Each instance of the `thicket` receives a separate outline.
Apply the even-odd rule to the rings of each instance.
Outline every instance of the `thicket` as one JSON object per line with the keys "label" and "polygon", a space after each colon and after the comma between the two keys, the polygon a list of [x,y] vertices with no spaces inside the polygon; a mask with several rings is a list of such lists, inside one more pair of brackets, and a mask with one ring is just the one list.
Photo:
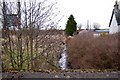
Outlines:
{"label": "thicket", "polygon": [[[2,25],[2,36],[0,39],[2,46],[2,54],[1,58],[2,64],[2,69],[8,70],[11,69],[16,69],[20,70],[23,69],[27,70],[32,69],[38,70],[39,69],[54,69],[59,68],[59,62],[58,64],[59,59],[59,55],[61,52],[63,47],[62,45],[62,41],[64,37],[62,34],[64,32],[60,32],[60,31],[56,29],[59,27],[58,24],[61,19],[55,20],[53,19],[58,16],[59,12],[56,8],[55,5],[56,5],[56,1],[50,2],[48,5],[48,0],[44,0],[40,1],[32,0],[26,3],[18,0],[18,2],[8,2],[0,1],[0,22]],[[17,23],[11,20],[13,18],[14,20],[14,16],[17,22]],[[11,18],[9,21],[9,17]]]}
{"label": "thicket", "polygon": [[68,60],[68,66],[73,69],[115,69],[120,70],[120,48],[119,44],[120,38],[120,32],[119,34],[107,35],[109,36],[96,37],[96,38],[92,36],[92,34],[79,35],[75,36],[72,40],[70,40],[67,46]]}

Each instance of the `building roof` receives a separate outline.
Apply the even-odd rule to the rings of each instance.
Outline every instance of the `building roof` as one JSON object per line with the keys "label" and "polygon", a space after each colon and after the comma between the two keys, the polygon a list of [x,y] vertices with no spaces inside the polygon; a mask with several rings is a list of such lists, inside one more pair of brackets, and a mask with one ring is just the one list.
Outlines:
{"label": "building roof", "polygon": [[93,29],[89,30],[85,30],[79,31],[79,34],[84,34],[89,32],[94,33],[109,33],[109,29],[102,29],[94,30],[96,29]]}
{"label": "building roof", "polygon": [[113,9],[111,18],[109,23],[109,27],[110,27],[113,17],[114,13],[114,9]]}
{"label": "building roof", "polygon": [[[120,5],[116,3],[114,6],[114,8],[112,12],[112,15],[110,20],[109,27],[110,27],[113,17],[113,15],[115,15],[117,22],[118,25],[120,25],[120,11],[119,7]],[[117,5],[117,9],[116,7]]]}
{"label": "building roof", "polygon": [[115,11],[115,15],[118,25],[120,25],[120,10],[116,10],[118,11]]}
{"label": "building roof", "polygon": [[105,30],[95,30],[95,32],[109,32],[109,30],[107,29],[103,29]]}

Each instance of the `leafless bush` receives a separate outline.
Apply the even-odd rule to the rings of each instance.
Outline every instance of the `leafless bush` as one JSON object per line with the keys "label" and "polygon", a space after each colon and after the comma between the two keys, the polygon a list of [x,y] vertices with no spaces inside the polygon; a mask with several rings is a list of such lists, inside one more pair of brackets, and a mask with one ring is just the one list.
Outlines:
{"label": "leafless bush", "polygon": [[69,40],[67,52],[68,54],[68,59],[69,67],[73,68],[74,69],[119,69],[120,71],[120,54],[119,49],[120,49],[118,44],[119,40],[119,38],[118,34],[110,35],[109,35],[105,37],[98,37],[96,38],[92,37],[92,34],[88,34],[84,35],[79,35],[74,38],[70,41]]}
{"label": "leafless bush", "polygon": [[[49,2],[49,0],[44,0],[37,2],[39,1],[33,0],[29,0],[29,2],[24,2],[19,0],[16,2],[10,2],[11,0],[7,2],[2,2],[0,1],[1,5],[0,3],[0,21],[3,25],[2,30],[2,36],[4,40],[2,44],[3,48],[2,49],[3,54],[2,56],[3,64],[3,68],[6,69],[51,69],[58,68],[58,56],[62,48],[62,40],[61,40],[63,36],[59,30],[55,30],[59,27],[58,24],[61,19],[56,18],[60,12],[59,12],[55,6],[57,1]],[[14,14],[18,16],[17,20],[17,25],[12,26],[7,24],[9,22],[7,18],[7,15],[9,14],[13,15]]]}

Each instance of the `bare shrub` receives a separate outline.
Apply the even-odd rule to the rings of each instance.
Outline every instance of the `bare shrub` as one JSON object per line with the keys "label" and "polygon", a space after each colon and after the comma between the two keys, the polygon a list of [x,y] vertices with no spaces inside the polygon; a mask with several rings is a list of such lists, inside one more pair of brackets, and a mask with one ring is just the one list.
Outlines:
{"label": "bare shrub", "polygon": [[77,69],[120,69],[120,53],[118,49],[119,49],[118,40],[118,36],[119,38],[118,34],[110,35],[103,37],[99,37],[95,38],[91,35],[93,34],[87,33],[89,34],[82,35],[78,35],[70,41],[69,42],[67,46],[68,48],[67,47],[68,59],[68,65],[70,68]]}
{"label": "bare shrub", "polygon": [[[59,64],[58,62],[59,56],[63,48],[62,40],[64,39],[63,31],[56,29],[59,27],[59,23],[62,18],[57,18],[60,12],[58,10],[57,6],[55,6],[57,3],[57,1],[53,1],[45,0],[40,1],[32,0],[28,1],[30,2],[21,1],[19,0],[15,2],[11,2],[11,0],[7,0],[9,1],[0,1],[0,19],[3,26],[2,27],[2,36],[3,40],[2,45],[2,68],[5,69],[27,69],[25,70],[32,69],[37,69],[35,70],[42,69],[54,69],[59,68]],[[11,23],[8,18],[8,14],[17,16],[17,25]],[[11,19],[10,20],[10,21],[14,22]],[[10,25],[7,24],[10,23]]]}

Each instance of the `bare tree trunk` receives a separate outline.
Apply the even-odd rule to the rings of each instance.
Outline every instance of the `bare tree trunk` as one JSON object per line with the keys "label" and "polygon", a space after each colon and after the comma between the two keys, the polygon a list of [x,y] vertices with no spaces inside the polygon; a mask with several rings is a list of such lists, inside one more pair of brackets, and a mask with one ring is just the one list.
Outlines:
{"label": "bare tree trunk", "polygon": [[20,64],[19,68],[22,69],[23,62],[22,51],[22,32],[21,28],[20,24],[21,26],[20,20],[21,22],[20,18],[21,14],[20,9],[20,1],[18,0],[18,27],[19,31],[18,35],[19,33],[18,38],[18,44],[20,56]]}
{"label": "bare tree trunk", "polygon": [[[29,64],[29,60],[30,58],[29,55],[29,40],[26,45],[27,47],[27,66],[28,70],[30,66]],[[28,38],[27,39],[28,41]]]}
{"label": "bare tree trunk", "polygon": [[[35,43],[36,41],[35,45],[35,49],[36,57],[38,56],[38,40],[37,42],[38,38],[36,35],[36,38]],[[35,64],[34,64],[36,68],[38,68],[38,64],[37,66],[38,62],[39,59],[36,59],[35,62]]]}
{"label": "bare tree trunk", "polygon": [[30,67],[30,64],[29,63],[30,59],[29,54],[30,56],[29,51],[29,44],[28,31],[29,33],[28,29],[27,20],[28,22],[27,17],[27,11],[26,2],[24,2],[25,10],[25,30],[27,31],[26,36],[26,47],[27,51],[26,49],[27,53],[27,69],[31,68]]}
{"label": "bare tree trunk", "polygon": [[[2,8],[3,14],[3,19],[4,19],[3,24],[2,37],[5,39],[3,40],[7,40],[7,36],[8,34],[7,29],[7,25],[6,12],[6,8],[4,0],[3,2],[3,10]],[[8,51],[7,42],[4,42],[3,44],[4,48],[4,52],[7,53],[8,53]]]}
{"label": "bare tree trunk", "polygon": [[32,58],[33,60],[33,38],[30,38],[30,48],[31,52],[30,50],[31,56],[31,69],[33,69],[34,65]]}
{"label": "bare tree trunk", "polygon": [[10,52],[9,50],[10,55],[10,59],[12,64],[13,70],[15,68],[13,60],[14,60],[13,56],[11,55],[13,54],[12,49],[11,43],[9,29],[8,31],[9,35],[8,33],[9,44],[9,48]]}

